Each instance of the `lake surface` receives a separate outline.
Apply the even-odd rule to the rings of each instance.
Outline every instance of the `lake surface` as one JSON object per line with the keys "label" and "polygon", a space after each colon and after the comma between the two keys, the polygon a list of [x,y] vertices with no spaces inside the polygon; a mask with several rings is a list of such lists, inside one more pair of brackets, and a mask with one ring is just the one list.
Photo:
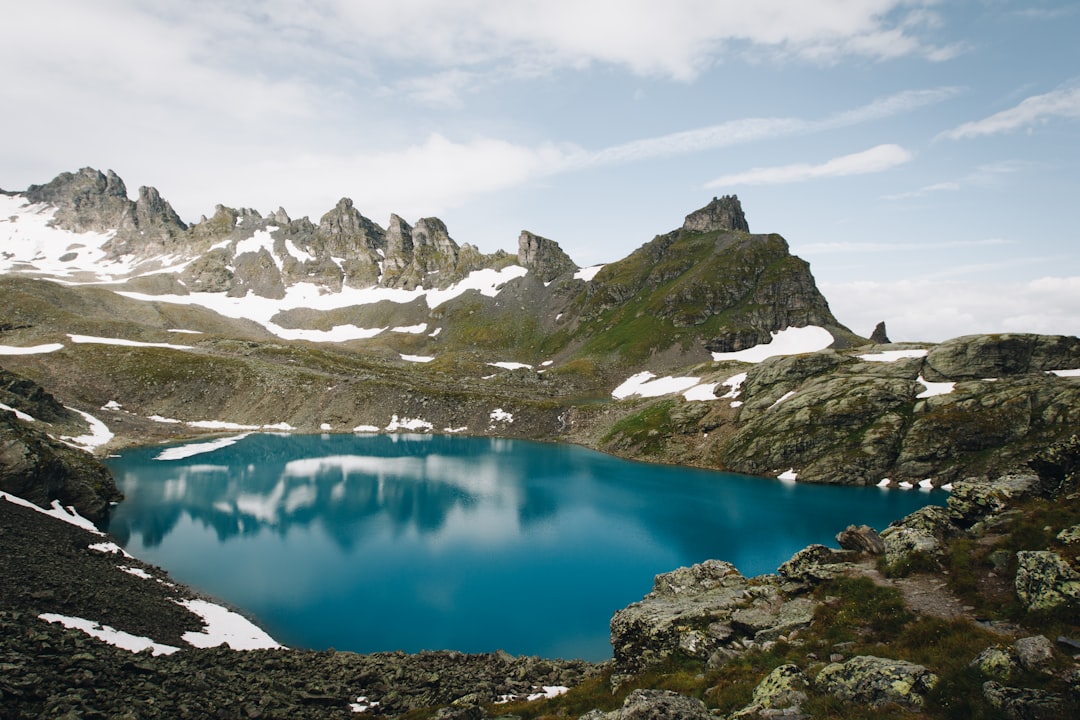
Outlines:
{"label": "lake surface", "polygon": [[650,592],[654,575],[714,557],[732,562],[747,576],[771,572],[799,549],[815,541],[835,546],[835,534],[851,523],[880,528],[926,504],[943,504],[947,493],[786,484],[776,480],[627,461],[577,447],[511,440],[428,435],[252,435],[228,440],[129,450],[107,461],[127,499],[116,508],[108,528],[133,555],[167,569],[175,579],[243,609],[283,645],[360,651],[447,649],[603,660],[611,656],[608,624],[613,613]]}

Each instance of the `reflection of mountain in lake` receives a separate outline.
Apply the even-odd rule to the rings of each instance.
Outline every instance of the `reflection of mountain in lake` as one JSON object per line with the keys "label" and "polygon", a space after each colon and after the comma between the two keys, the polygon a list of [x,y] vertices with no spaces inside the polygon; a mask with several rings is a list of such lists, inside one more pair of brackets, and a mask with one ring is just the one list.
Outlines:
{"label": "reflection of mountain in lake", "polygon": [[389,523],[393,534],[416,533],[423,536],[441,531],[450,515],[476,516],[511,509],[522,525],[542,521],[557,511],[556,497],[545,488],[527,488],[522,481],[520,463],[501,461],[497,448],[508,444],[479,441],[484,453],[451,456],[440,453],[446,439],[430,436],[364,438],[375,454],[338,454],[357,439],[349,437],[253,436],[204,455],[169,461],[154,460],[160,450],[138,449],[111,463],[127,499],[115,511],[109,530],[124,542],[139,533],[142,544],[154,548],[185,514],[214,529],[219,540],[265,532],[286,536],[292,529],[317,523],[344,548],[351,547],[366,532]]}

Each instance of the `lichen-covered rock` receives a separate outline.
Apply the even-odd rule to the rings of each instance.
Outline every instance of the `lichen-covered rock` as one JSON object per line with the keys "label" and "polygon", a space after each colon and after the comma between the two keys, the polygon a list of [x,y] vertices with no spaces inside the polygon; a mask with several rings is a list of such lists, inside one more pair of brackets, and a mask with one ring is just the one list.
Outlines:
{"label": "lichen-covered rock", "polygon": [[894,568],[901,567],[920,556],[932,558],[938,556],[942,550],[940,542],[932,535],[920,529],[901,527],[887,529],[882,535],[886,565]]}
{"label": "lichen-covered rock", "polygon": [[987,516],[1002,512],[1017,500],[1038,489],[1039,477],[1034,474],[1011,473],[992,478],[968,478],[954,483],[953,490],[947,502],[949,516],[959,525],[966,527]]}
{"label": "lichen-covered rock", "polygon": [[[751,600],[748,581],[729,563],[713,560],[656,576],[653,590],[640,601],[616,612],[610,623],[612,645],[617,675],[637,673],[681,650],[697,656],[707,657],[731,628],[723,624],[735,609]],[[722,631],[713,634],[714,627]]]}
{"label": "lichen-covered rock", "polygon": [[924,374],[929,381],[943,381],[976,380],[983,378],[1000,378],[1014,375],[1074,367],[1080,352],[1080,338],[1064,336],[1048,336],[1032,334],[989,334],[958,337],[944,342],[931,349],[926,358]]}
{"label": "lichen-covered rock", "polygon": [[706,720],[712,717],[701,700],[665,690],[638,689],[628,695],[621,709],[607,713],[594,710],[582,716],[581,720]]}
{"label": "lichen-covered rock", "polygon": [[1053,551],[1019,551],[1017,555],[1017,573],[1015,579],[1015,587],[1018,598],[1029,611],[1049,610],[1062,607],[1075,607],[1080,605],[1080,574],[1067,562]]}
{"label": "lichen-covered rock", "polygon": [[1008,650],[997,647],[989,647],[984,650],[972,661],[971,665],[984,675],[995,680],[1003,682],[1008,681],[1017,669],[1017,663],[1012,654]]}
{"label": "lichen-covered rock", "polygon": [[1018,639],[1013,646],[1020,665],[1027,671],[1042,671],[1050,667],[1054,659],[1054,650],[1051,641],[1042,634]]}
{"label": "lichen-covered rock", "polygon": [[799,551],[777,569],[780,574],[789,580],[813,585],[841,575],[852,567],[850,561],[854,558],[855,553],[843,550],[835,550],[819,544],[813,544]]}
{"label": "lichen-covered rock", "polygon": [[1009,687],[994,681],[987,681],[983,686],[983,695],[987,702],[1010,720],[1060,720],[1071,716],[1068,701],[1061,695],[1038,689]]}
{"label": "lichen-covered rock", "polygon": [[761,717],[761,710],[790,710],[797,711],[808,698],[810,684],[809,677],[795,664],[785,664],[776,668],[765,677],[754,690],[750,704],[734,714],[735,718]]}
{"label": "lichen-covered rock", "polygon": [[1057,534],[1056,538],[1060,541],[1066,544],[1071,544],[1080,543],[1080,525],[1076,525],[1069,528],[1064,529]]}
{"label": "lichen-covered rock", "polygon": [[842,664],[836,663],[828,665],[818,673],[815,681],[819,690],[832,694],[841,699],[876,707],[894,704],[913,709],[921,708],[924,703],[924,697],[938,682],[937,676],[925,667],[905,661],[871,656],[856,656]]}

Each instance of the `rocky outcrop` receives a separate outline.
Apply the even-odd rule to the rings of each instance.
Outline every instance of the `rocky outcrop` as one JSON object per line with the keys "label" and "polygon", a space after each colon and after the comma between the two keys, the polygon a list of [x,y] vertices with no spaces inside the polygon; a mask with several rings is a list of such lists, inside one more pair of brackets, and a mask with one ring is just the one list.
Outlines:
{"label": "rocky outcrop", "polygon": [[536,274],[542,282],[547,283],[564,274],[576,271],[578,267],[555,241],[534,234],[524,230],[519,234],[518,247],[518,263]]}
{"label": "rocky outcrop", "polygon": [[750,703],[742,709],[734,714],[733,718],[746,719],[765,717],[790,716],[799,713],[801,706],[809,697],[808,692],[812,690],[812,683],[800,667],[793,664],[785,664],[774,669],[755,688]]}
{"label": "rocky outcrop", "polygon": [[1062,608],[1080,609],[1080,572],[1074,569],[1071,564],[1054,552],[1047,550],[1019,551],[1017,555],[1017,571],[1015,579],[1016,595],[1028,611],[1044,611]]}
{"label": "rocky outcrop", "polygon": [[620,677],[637,673],[677,653],[711,662],[720,662],[725,658],[774,641],[810,624],[817,604],[808,598],[790,596],[781,590],[781,578],[772,575],[748,580],[729,563],[711,560],[700,564],[655,576],[653,590],[640,601],[616,612],[611,621],[611,635],[616,671],[613,681],[617,683]]}
{"label": "rocky outcrop", "polygon": [[1071,704],[1060,694],[1037,689],[1009,687],[994,681],[987,681],[982,688],[984,697],[991,706],[1009,720],[1058,720],[1070,716]]}
{"label": "rocky outcrop", "polygon": [[881,321],[876,325],[869,338],[872,343],[877,344],[890,344],[891,342],[887,334],[885,322]]}
{"label": "rocky outcrop", "polygon": [[120,501],[123,496],[116,487],[109,471],[88,453],[65,445],[51,438],[45,433],[16,418],[13,413],[0,409],[0,490],[14,495],[46,508],[54,502],[73,507],[83,516],[95,522],[103,521],[107,517],[111,503]]}
{"label": "rocky outcrop", "polygon": [[749,228],[741,204],[736,194],[713,199],[708,205],[686,216],[682,229],[692,232],[705,233],[720,230],[731,230],[749,233]]}
{"label": "rocky outcrop", "polygon": [[920,709],[925,703],[925,696],[937,685],[938,677],[923,666],[905,661],[873,656],[857,656],[843,663],[833,663],[828,665],[816,675],[815,684],[821,690],[842,699],[875,708],[894,705],[910,709]]}
{"label": "rocky outcrop", "polygon": [[709,720],[712,716],[700,700],[666,690],[657,690],[639,689],[631,692],[627,697],[621,709],[611,712],[592,711],[582,716],[580,720]]}

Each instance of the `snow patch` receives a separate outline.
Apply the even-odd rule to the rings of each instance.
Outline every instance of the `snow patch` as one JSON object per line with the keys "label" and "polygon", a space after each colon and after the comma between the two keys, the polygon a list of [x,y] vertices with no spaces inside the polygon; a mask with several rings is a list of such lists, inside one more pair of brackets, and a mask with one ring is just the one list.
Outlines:
{"label": "snow patch", "polygon": [[697,385],[687,390],[683,393],[683,397],[688,401],[710,401],[719,399],[715,394],[715,390],[718,384],[714,383],[706,384]]}
{"label": "snow patch", "polygon": [[358,425],[352,429],[352,433],[376,433],[380,432],[381,428],[371,425]]}
{"label": "snow patch", "polygon": [[925,390],[915,396],[918,399],[922,399],[940,395],[944,395],[953,392],[956,382],[930,382],[926,380],[920,375],[917,381],[924,386]]}
{"label": "snow patch", "polygon": [[0,345],[0,355],[5,355],[9,356],[22,355],[41,354],[54,352],[63,349],[64,345],[60,343],[50,343],[41,345],[24,347]]}
{"label": "snow patch", "polygon": [[485,364],[509,370],[524,369],[533,369],[533,365],[517,362],[502,361],[498,362],[489,362]]}
{"label": "snow patch", "polygon": [[1053,370],[1049,372],[1059,377],[1080,377],[1080,368],[1075,369],[1071,369]]}
{"label": "snow patch", "polygon": [[427,323],[421,323],[421,324],[410,326],[400,326],[391,328],[392,332],[411,334],[423,334],[427,329]]}
{"label": "snow patch", "polygon": [[732,360],[750,363],[758,363],[775,356],[792,355],[819,351],[829,347],[834,341],[833,336],[824,328],[817,326],[809,326],[801,328],[789,328],[773,333],[770,342],[739,351],[724,353],[712,352],[714,361]]}
{"label": "snow patch", "polygon": [[122,548],[114,543],[110,542],[102,542],[89,545],[88,549],[106,554],[119,554],[127,558],[133,558],[133,556],[128,553]]}
{"label": "snow patch", "polygon": [[903,349],[901,350],[892,350],[866,354],[857,355],[858,359],[871,362],[894,362],[901,359],[908,358],[920,358],[925,357],[928,353],[928,349]]}
{"label": "snow patch", "polygon": [[612,396],[616,399],[624,399],[633,395],[644,397],[654,397],[683,392],[699,384],[701,378],[687,377],[670,377],[658,378],[651,372],[645,371],[633,375],[612,391]]}
{"label": "snow patch", "polygon": [[77,413],[82,416],[89,426],[89,434],[72,437],[63,435],[60,439],[68,444],[88,450],[93,450],[109,442],[115,436],[103,422],[86,412],[65,406],[69,410]]}
{"label": "snow patch", "polygon": [[354,713],[364,713],[379,706],[381,704],[377,701],[371,701],[365,696],[358,696],[355,703],[349,703],[350,710]]}
{"label": "snow patch", "polygon": [[514,418],[513,414],[500,408],[493,409],[489,416],[493,427],[495,423],[501,423],[510,424],[514,422]]}
{"label": "snow patch", "polygon": [[583,280],[587,282],[592,281],[597,273],[605,266],[601,264],[585,268],[580,269],[573,275],[574,279]]}
{"label": "snow patch", "polygon": [[29,422],[36,422],[36,419],[29,415],[21,411],[3,403],[0,403],[0,410],[5,410],[14,413],[17,419]]}
{"label": "snow patch", "polygon": [[770,405],[768,409],[772,409],[791,397],[795,395],[795,391],[789,391],[783,395]]}
{"label": "snow patch", "polygon": [[85,619],[49,613],[41,613],[38,618],[51,623],[58,623],[69,629],[77,629],[92,637],[119,648],[127,650],[133,653],[138,653],[149,649],[154,656],[171,654],[180,650],[178,647],[157,643],[146,637],[138,636],[104,625]]}
{"label": "snow patch", "polygon": [[101,344],[130,347],[152,348],[163,348],[181,350],[192,350],[194,346],[172,344],[168,343],[155,343],[135,341],[118,338],[108,338],[71,334],[67,335],[74,343],[81,344]]}
{"label": "snow patch", "polygon": [[787,470],[779,475],[777,479],[783,482],[788,483],[792,483],[796,482],[797,478],[797,474],[792,467]]}
{"label": "snow patch", "polygon": [[202,648],[215,647],[224,644],[235,650],[277,649],[282,647],[264,631],[242,616],[219,605],[198,599],[190,599],[177,602],[201,618],[206,626],[202,633],[188,631],[181,637],[194,647]]}
{"label": "snow patch", "polygon": [[427,363],[435,360],[435,356],[426,356],[403,354],[403,352],[400,356],[402,360],[415,363]]}
{"label": "snow patch", "polygon": [[213,452],[217,450],[234,444],[248,435],[243,433],[242,435],[226,438],[221,438],[207,442],[187,444],[177,447],[165,449],[152,459],[166,461],[183,459],[201,454]]}
{"label": "snow patch", "polygon": [[417,418],[401,418],[400,421],[398,415],[394,414],[385,430],[389,432],[395,432],[399,430],[424,430],[431,431],[433,428],[433,424],[425,420]]}
{"label": "snow patch", "polygon": [[142,579],[151,580],[155,578],[152,575],[146,571],[140,568],[125,566],[119,566],[118,569],[126,573]]}

